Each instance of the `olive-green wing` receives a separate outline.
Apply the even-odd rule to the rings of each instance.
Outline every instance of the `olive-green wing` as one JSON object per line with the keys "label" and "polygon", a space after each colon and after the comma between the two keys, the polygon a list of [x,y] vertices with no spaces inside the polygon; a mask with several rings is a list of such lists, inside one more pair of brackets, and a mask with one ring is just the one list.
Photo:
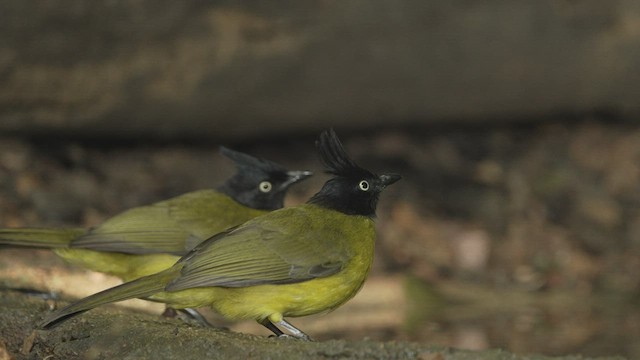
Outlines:
{"label": "olive-green wing", "polygon": [[166,290],[173,291],[191,288],[212,286],[239,287],[263,284],[276,284],[293,283],[334,274],[341,270],[353,255],[347,246],[339,228],[335,226],[327,226],[323,220],[323,210],[319,208],[296,207],[278,210],[250,221],[231,231],[216,236],[206,241],[180,260],[183,265],[181,275],[167,286]]}
{"label": "olive-green wing", "polygon": [[95,250],[136,254],[166,253],[184,255],[192,248],[209,237],[256,216],[261,213],[253,209],[245,208],[225,195],[213,190],[203,190],[189,193],[151,205],[131,209],[108,220],[99,226],[90,230],[87,234],[72,242],[72,247],[83,248]]}

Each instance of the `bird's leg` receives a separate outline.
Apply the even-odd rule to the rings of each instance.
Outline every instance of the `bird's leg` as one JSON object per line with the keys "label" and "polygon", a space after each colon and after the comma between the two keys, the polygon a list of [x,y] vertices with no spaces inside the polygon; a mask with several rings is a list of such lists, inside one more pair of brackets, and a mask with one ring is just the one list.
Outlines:
{"label": "bird's leg", "polygon": [[171,307],[167,306],[162,314],[162,316],[170,318],[174,318],[177,316],[177,312],[180,312],[188,318],[194,320],[201,325],[205,327],[215,327],[207,321],[205,317],[196,310],[191,308],[177,309],[177,310]]}
{"label": "bird's leg", "polygon": [[288,322],[283,319],[277,323],[289,331],[296,338],[308,341],[312,341],[312,339],[305,333]]}
{"label": "bird's leg", "polygon": [[283,319],[276,323],[281,326],[291,333],[290,335],[284,333],[274,324],[267,318],[259,322],[264,326],[270,330],[278,337],[287,337],[291,336],[302,340],[311,341],[312,339],[306,334],[294,326]]}
{"label": "bird's leg", "polygon": [[171,307],[167,306],[161,315],[162,317],[171,318],[176,318],[178,315],[177,310]]}
{"label": "bird's leg", "polygon": [[205,317],[196,310],[192,308],[186,308],[182,309],[177,310],[181,312],[184,314],[188,317],[196,321],[202,325],[206,327],[213,327],[211,328],[215,327],[209,323]]}
{"label": "bird's leg", "polygon": [[267,318],[266,318],[258,322],[264,326],[271,331],[278,337],[287,336],[278,328]]}

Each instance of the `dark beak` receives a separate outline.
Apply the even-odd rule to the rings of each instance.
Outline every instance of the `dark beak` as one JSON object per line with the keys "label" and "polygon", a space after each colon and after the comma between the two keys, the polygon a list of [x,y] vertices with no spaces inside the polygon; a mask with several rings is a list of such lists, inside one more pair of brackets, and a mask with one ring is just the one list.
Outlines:
{"label": "dark beak", "polygon": [[287,174],[288,179],[282,185],[283,188],[285,188],[296,183],[308,178],[312,176],[314,174],[310,171],[288,171]]}
{"label": "dark beak", "polygon": [[401,176],[397,174],[384,174],[379,176],[380,184],[381,184],[383,188],[396,182],[401,179]]}

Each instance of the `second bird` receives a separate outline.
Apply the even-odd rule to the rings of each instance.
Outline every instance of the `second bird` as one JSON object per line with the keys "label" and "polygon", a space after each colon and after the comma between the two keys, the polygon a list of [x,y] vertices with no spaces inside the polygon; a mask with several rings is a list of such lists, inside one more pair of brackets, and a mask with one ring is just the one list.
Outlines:
{"label": "second bird", "polygon": [[16,228],[0,229],[0,245],[45,248],[50,248],[69,263],[116,276],[126,281],[152,274],[170,267],[183,255],[207,238],[262,214],[283,207],[285,195],[290,186],[309,177],[311,173],[307,171],[289,171],[276,163],[222,147],[220,153],[234,161],[238,172],[217,189],[207,189],[191,192],[163,201],[125,211],[88,230],[83,228]]}

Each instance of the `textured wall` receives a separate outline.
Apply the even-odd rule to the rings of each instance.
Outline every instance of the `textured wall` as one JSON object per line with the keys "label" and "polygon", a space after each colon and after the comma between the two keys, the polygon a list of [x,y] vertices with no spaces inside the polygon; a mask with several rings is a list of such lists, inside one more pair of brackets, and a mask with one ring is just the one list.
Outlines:
{"label": "textured wall", "polygon": [[0,2],[0,131],[55,134],[143,136],[252,135],[284,129],[291,131],[348,123],[355,127],[383,124],[498,119],[509,122],[554,113],[580,113],[602,108],[632,115],[640,109],[640,2],[629,0],[554,1],[550,0],[468,2],[461,0],[441,2],[418,0],[374,0],[253,2],[249,1],[113,1],[63,0],[50,3],[32,0],[8,0]]}

